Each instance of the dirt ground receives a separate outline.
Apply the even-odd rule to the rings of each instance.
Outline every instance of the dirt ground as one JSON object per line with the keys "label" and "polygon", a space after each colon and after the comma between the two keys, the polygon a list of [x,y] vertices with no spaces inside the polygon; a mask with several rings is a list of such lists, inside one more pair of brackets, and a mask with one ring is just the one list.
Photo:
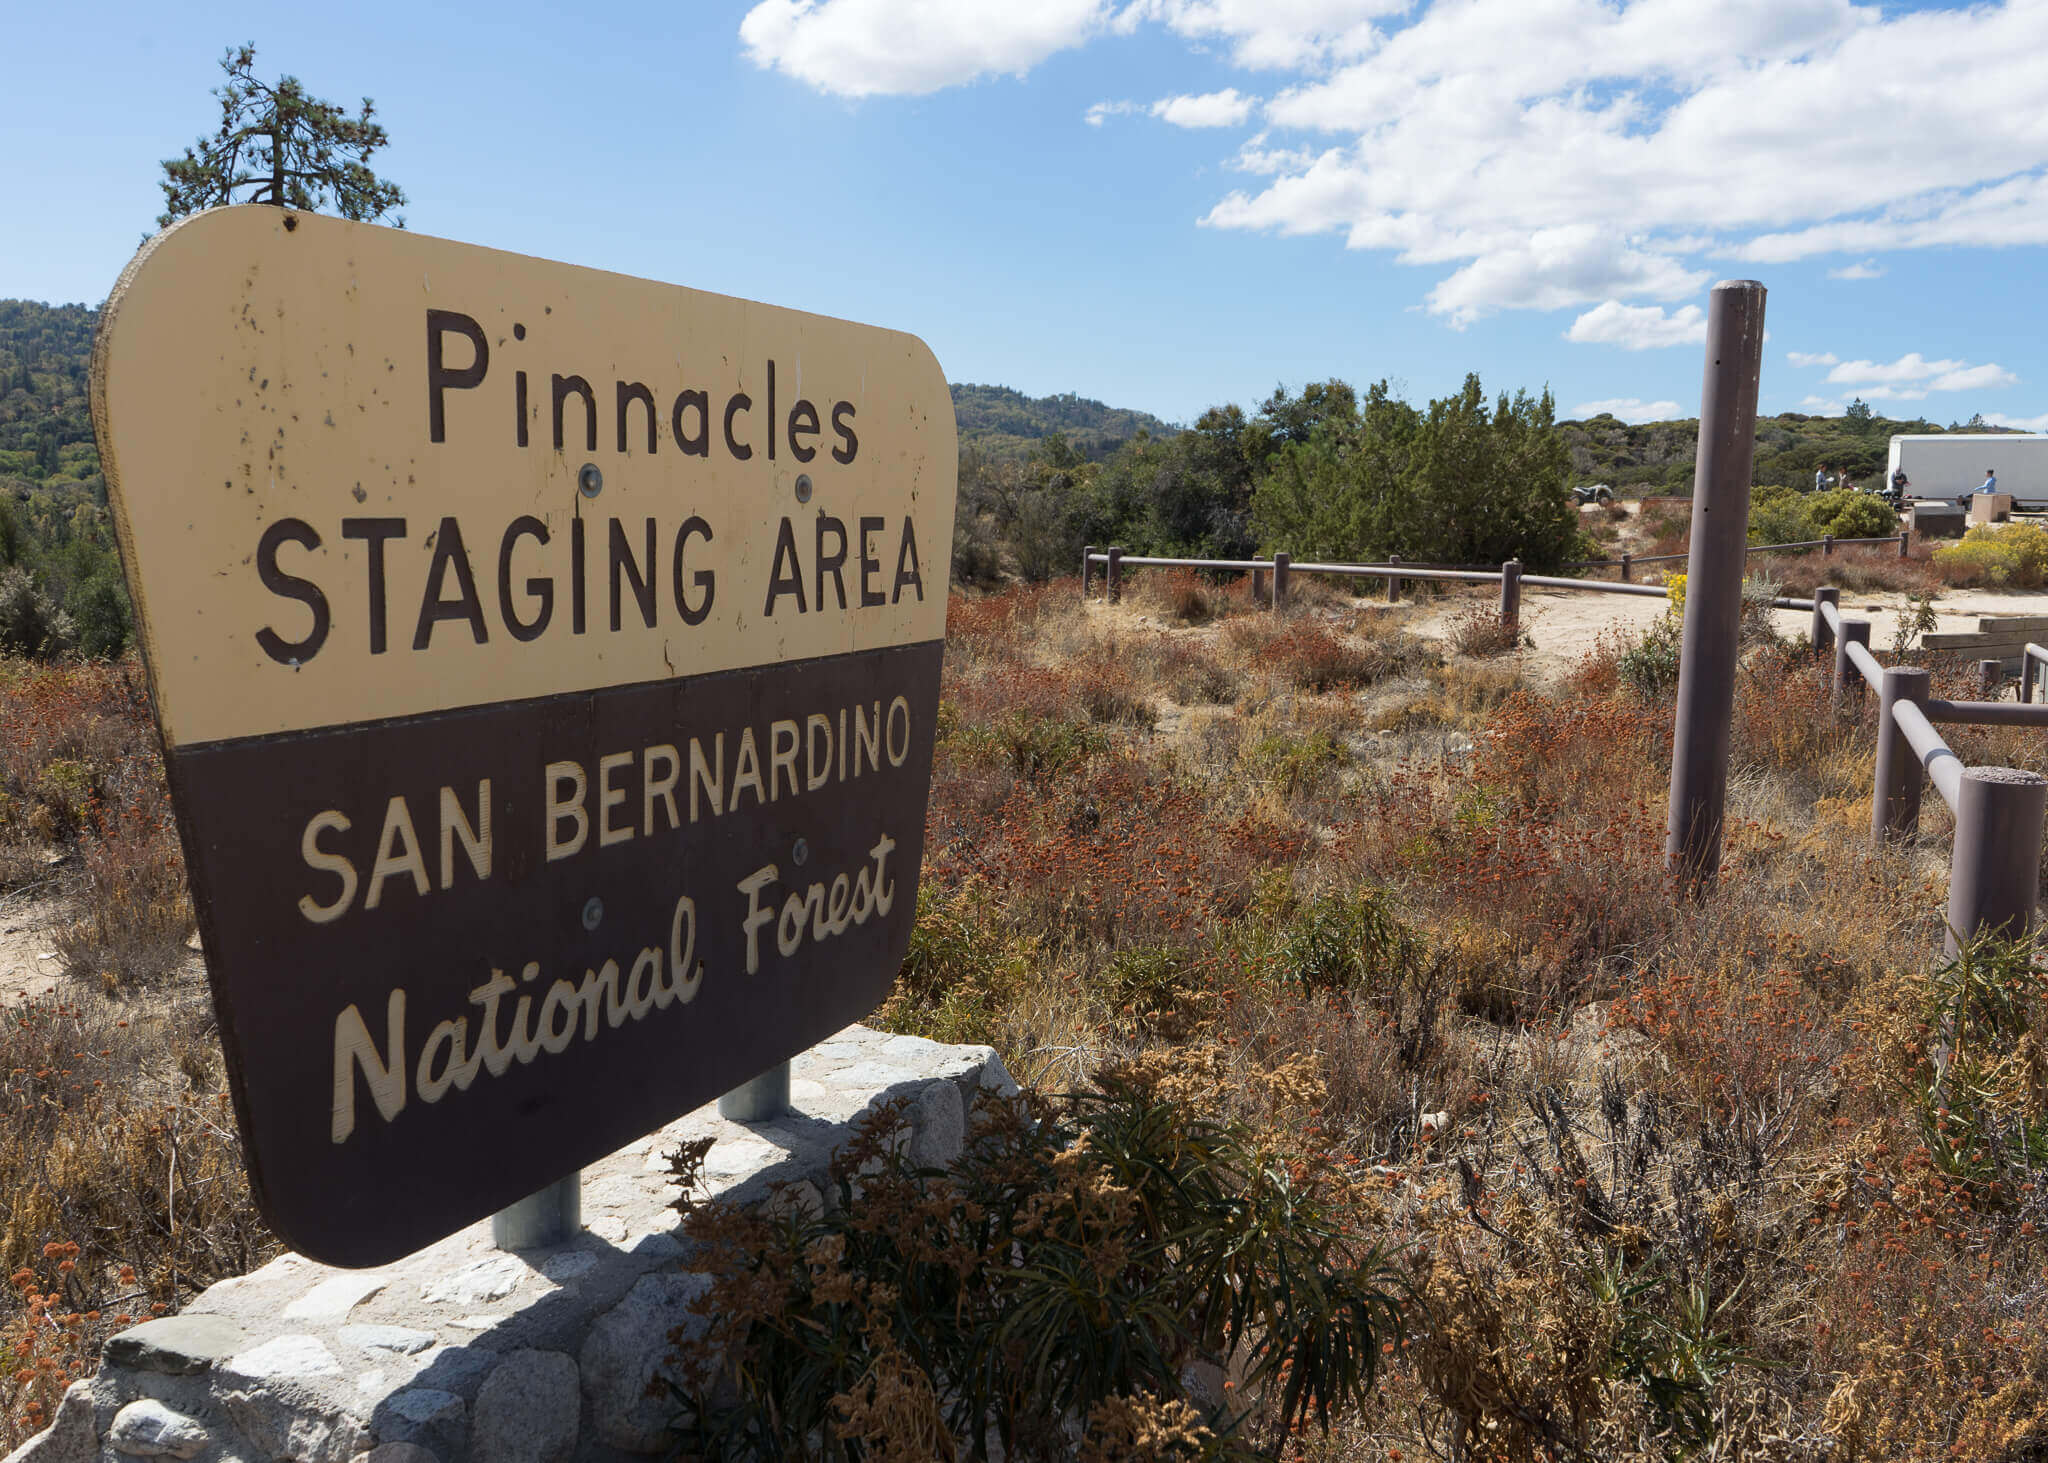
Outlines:
{"label": "dirt ground", "polygon": [[54,933],[67,911],[63,900],[41,896],[30,890],[0,898],[0,1005],[47,996],[57,988],[62,963],[53,945]]}
{"label": "dirt ground", "polygon": [[[1636,633],[1664,614],[1666,602],[1660,598],[1570,590],[1524,589],[1522,627],[1535,644],[1525,662],[1540,676],[1554,676],[1568,670],[1604,631],[1614,628]],[[2048,615],[2048,592],[1948,590],[1933,601],[1940,632],[1976,631],[1979,616]],[[1904,595],[1892,594],[1859,594],[1842,600],[1845,615],[1872,620],[1872,645],[1879,649],[1890,647]],[[1407,629],[1426,638],[1442,638],[1451,617],[1469,607],[1475,597],[1446,597],[1438,606],[1408,622]],[[1779,631],[1789,636],[1806,634],[1810,624],[1809,611],[1777,611],[1774,617]],[[1495,592],[1489,587],[1482,596],[1491,600]],[[2048,644],[2048,631],[2040,639]]]}

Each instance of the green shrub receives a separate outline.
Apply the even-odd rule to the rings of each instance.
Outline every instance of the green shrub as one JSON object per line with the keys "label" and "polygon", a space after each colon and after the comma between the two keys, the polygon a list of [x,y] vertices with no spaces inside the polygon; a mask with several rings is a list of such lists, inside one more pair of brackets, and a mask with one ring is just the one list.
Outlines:
{"label": "green shrub", "polygon": [[1261,739],[1251,750],[1247,758],[1248,765],[1285,793],[1291,794],[1314,785],[1324,773],[1351,761],[1349,749],[1328,731],[1319,729],[1304,735],[1276,732]]}
{"label": "green shrub", "polygon": [[1896,535],[1899,531],[1898,514],[1876,495],[1838,489],[1810,496],[1806,501],[1806,516],[1811,531],[1806,537],[1875,538]]}
{"label": "green shrub", "polygon": [[1752,544],[1778,544],[1796,542],[1812,537],[1801,495],[1790,489],[1771,485],[1762,485],[1753,489],[1748,525],[1748,537]]}
{"label": "green shrub", "polygon": [[1952,581],[1963,580],[1992,587],[2022,589],[2040,588],[2048,571],[2048,531],[2029,522],[1998,525],[1980,525],[1970,528],[1961,542],[1936,549],[1932,560]]}
{"label": "green shrub", "polygon": [[1281,932],[1276,953],[1283,976],[1310,991],[1381,993],[1398,985],[1424,954],[1422,940],[1396,917],[1384,892],[1369,888],[1345,894],[1319,894],[1295,911]]}
{"label": "green shrub", "polygon": [[1667,616],[1651,626],[1621,653],[1616,662],[1617,672],[1622,681],[1647,700],[1659,700],[1676,688],[1679,670],[1681,622],[1674,616]]}
{"label": "green shrub", "polygon": [[[743,1210],[692,1201],[710,1139],[686,1145],[670,1157],[686,1225],[713,1284],[691,1306],[705,1324],[673,1357],[676,1441],[685,1455],[727,1459],[991,1457],[1067,1460],[1077,1453],[1069,1426],[1092,1433],[1132,1407],[1169,1410],[1187,1423],[1188,1450],[1147,1457],[1230,1458],[1273,1456],[1250,1443],[1245,1413],[1256,1406],[1276,1439],[1364,1402],[1398,1333],[1402,1291],[1383,1244],[1342,1217],[1341,1181],[1316,1158],[1238,1122],[1205,1117],[1225,1063],[1215,1052],[1172,1051],[1098,1072],[1093,1089],[1060,1102],[982,1095],[964,1153],[945,1169],[914,1167],[904,1149],[900,1102],[868,1115],[832,1163],[833,1202]],[[1226,1368],[1239,1381],[1235,1400],[1195,1414],[1184,1381],[1197,1362]],[[1107,1439],[1085,1436],[1079,1455],[1102,1457]]]}
{"label": "green shrub", "polygon": [[1752,490],[1748,537],[1753,544],[1778,544],[1804,542],[1830,536],[1838,538],[1873,538],[1893,535],[1899,531],[1897,513],[1875,495],[1840,489],[1808,495],[1779,485],[1759,485]]}

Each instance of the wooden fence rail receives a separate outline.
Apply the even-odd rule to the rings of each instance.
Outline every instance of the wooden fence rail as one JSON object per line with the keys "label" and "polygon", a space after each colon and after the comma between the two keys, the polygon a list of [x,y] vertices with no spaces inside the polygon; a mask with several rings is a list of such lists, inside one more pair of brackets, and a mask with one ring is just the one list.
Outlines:
{"label": "wooden fence rail", "polygon": [[[1121,600],[1124,570],[1131,568],[1182,568],[1222,572],[1242,572],[1251,574],[1254,603],[1265,602],[1277,612],[1286,608],[1292,576],[1302,574],[1387,580],[1389,601],[1396,599],[1400,582],[1408,579],[1501,584],[1500,614],[1511,626],[1519,623],[1520,587],[1527,586],[1590,592],[1668,598],[1668,592],[1663,586],[1525,574],[1519,561],[1509,560],[1497,568],[1443,568],[1414,565],[1395,560],[1384,563],[1297,563],[1285,552],[1276,553],[1271,560],[1218,560],[1126,555],[1119,546],[1102,551],[1091,545],[1083,549],[1082,594],[1085,600],[1091,588],[1095,565],[1104,565],[1103,584],[1106,597],[1112,603]],[[1806,610],[1815,608],[1811,599],[1776,597],[1773,607]],[[1268,572],[1272,577],[1272,594],[1268,596],[1265,583]]]}
{"label": "wooden fence rail", "polygon": [[2048,727],[2048,706],[2029,700],[2035,661],[2048,661],[2048,651],[2030,643],[2024,656],[2020,701],[1953,701],[1929,696],[1930,674],[1922,668],[1882,666],[1868,648],[1870,622],[1841,616],[1837,589],[1823,586],[1815,594],[1813,646],[1816,656],[1834,650],[1833,687],[1837,706],[1859,704],[1864,687],[1877,692],[1877,752],[1871,817],[1872,843],[1880,848],[1916,834],[1924,776],[1955,816],[1947,918],[1949,951],[1984,930],[2020,937],[2032,930],[2039,891],[2042,834],[2048,814],[2048,780],[2018,768],[1965,766],[1937,729],[1944,724]]}
{"label": "wooden fence rail", "polygon": [[[1897,544],[1899,559],[1909,557],[1911,533],[1906,529],[1895,535],[1855,538],[1836,538],[1828,535],[1818,540],[1747,546],[1745,555],[1763,553],[1798,551],[1819,547],[1824,557],[1831,556],[1836,548],[1890,544]],[[1634,566],[1687,560],[1688,552],[1659,555],[1623,555],[1619,558],[1570,562],[1565,567],[1576,570],[1607,568],[1619,568],[1623,581],[1629,581]]]}

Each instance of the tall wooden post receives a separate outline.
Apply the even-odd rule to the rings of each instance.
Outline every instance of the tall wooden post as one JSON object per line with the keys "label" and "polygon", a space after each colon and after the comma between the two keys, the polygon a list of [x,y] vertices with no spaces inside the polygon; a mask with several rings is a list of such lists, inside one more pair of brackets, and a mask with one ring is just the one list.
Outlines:
{"label": "tall wooden post", "polygon": [[1727,281],[1715,286],[1710,296],[1677,702],[1666,858],[1685,886],[1693,890],[1716,877],[1720,860],[1738,648],[1757,399],[1760,381],[1766,290],[1758,281]]}

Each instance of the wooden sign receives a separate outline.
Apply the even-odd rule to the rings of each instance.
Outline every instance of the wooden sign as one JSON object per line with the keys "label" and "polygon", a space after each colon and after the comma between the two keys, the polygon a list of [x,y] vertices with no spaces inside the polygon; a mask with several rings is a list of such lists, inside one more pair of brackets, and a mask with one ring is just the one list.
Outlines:
{"label": "wooden sign", "polygon": [[516,1200],[769,1068],[872,1009],[890,988],[914,917],[937,702],[957,462],[950,390],[928,349],[906,334],[264,205],[217,210],[186,220],[144,245],[106,304],[93,363],[95,422],[162,737],[252,1181],[267,1220],[293,1248],[332,1265],[382,1264]]}

